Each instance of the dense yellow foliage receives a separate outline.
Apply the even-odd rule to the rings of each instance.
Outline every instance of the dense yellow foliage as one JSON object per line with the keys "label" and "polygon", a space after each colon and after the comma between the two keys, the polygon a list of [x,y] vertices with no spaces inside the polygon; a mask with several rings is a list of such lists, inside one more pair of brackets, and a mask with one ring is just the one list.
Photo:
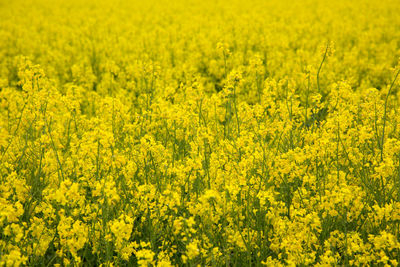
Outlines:
{"label": "dense yellow foliage", "polygon": [[400,2],[396,0],[335,1],[315,0],[288,1],[278,0],[151,0],[145,1],[101,0],[14,0],[0,2],[0,266],[70,266],[154,265],[219,266],[398,265],[400,258],[400,149],[398,63],[400,52]]}

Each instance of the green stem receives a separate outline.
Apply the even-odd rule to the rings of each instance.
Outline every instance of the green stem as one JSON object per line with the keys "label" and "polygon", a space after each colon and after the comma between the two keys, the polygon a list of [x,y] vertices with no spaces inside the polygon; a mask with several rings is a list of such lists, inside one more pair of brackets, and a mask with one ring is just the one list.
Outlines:
{"label": "green stem", "polygon": [[327,44],[322,60],[319,66],[319,68],[317,72],[317,85],[319,94],[321,92],[320,85],[320,80],[319,78],[321,69],[323,64],[326,59],[327,54],[329,46],[329,44]]}
{"label": "green stem", "polygon": [[387,105],[389,97],[394,85],[396,80],[399,75],[400,71],[400,67],[396,74],[393,80],[386,96],[384,108],[383,126],[382,130],[381,143],[381,161],[383,161],[384,141],[385,129],[386,123],[387,109]]}

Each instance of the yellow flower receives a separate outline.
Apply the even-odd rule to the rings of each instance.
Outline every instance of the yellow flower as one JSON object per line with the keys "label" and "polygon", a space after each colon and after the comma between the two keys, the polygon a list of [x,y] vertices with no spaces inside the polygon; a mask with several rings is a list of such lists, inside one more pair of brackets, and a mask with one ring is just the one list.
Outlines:
{"label": "yellow flower", "polygon": [[20,266],[25,264],[28,259],[28,257],[22,255],[20,251],[17,249],[13,249],[15,250],[10,251],[10,253],[5,255],[3,259],[0,260],[0,263],[5,266]]}

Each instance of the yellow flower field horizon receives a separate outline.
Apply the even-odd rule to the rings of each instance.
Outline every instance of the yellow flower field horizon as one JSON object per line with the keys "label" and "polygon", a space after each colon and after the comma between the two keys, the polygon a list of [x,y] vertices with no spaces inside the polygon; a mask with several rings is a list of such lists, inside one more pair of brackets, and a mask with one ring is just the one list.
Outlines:
{"label": "yellow flower field horizon", "polygon": [[400,2],[395,0],[336,1],[220,0],[131,1],[115,0],[16,0],[0,2],[0,266],[397,266],[400,262],[400,91]]}

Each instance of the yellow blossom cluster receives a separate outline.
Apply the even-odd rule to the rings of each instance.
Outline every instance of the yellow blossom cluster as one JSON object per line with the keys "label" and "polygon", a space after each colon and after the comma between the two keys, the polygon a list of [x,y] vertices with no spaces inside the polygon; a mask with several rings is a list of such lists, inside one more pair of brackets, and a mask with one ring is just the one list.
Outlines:
{"label": "yellow blossom cluster", "polygon": [[396,266],[400,264],[400,77],[400,2],[396,0],[302,0],[298,1],[280,0],[147,0],[15,0],[0,2],[0,266],[325,266]]}

